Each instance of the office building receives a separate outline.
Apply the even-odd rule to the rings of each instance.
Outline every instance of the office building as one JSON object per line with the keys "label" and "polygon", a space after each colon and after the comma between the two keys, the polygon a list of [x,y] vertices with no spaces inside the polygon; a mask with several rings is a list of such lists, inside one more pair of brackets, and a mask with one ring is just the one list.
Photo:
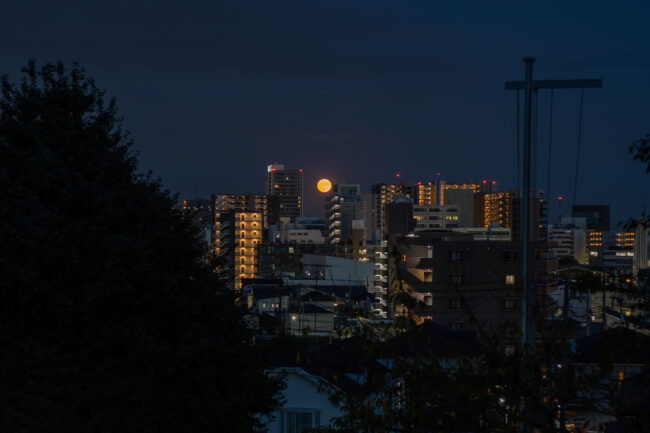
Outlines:
{"label": "office building", "polygon": [[460,206],[456,205],[413,205],[413,217],[416,221],[415,232],[426,230],[447,229],[456,228],[460,226]]}
{"label": "office building", "polygon": [[586,219],[582,217],[578,217],[562,216],[559,226],[549,226],[547,230],[547,239],[549,243],[549,251],[553,257],[560,259],[573,259],[580,264],[589,264],[589,259],[587,247],[587,240]]}
{"label": "office building", "polygon": [[300,217],[296,218],[296,223],[290,223],[290,217],[281,217],[279,226],[271,226],[269,232],[269,238],[270,242],[276,242],[288,244],[323,244],[327,243],[327,238],[325,234],[325,223],[321,219],[310,217]]}
{"label": "office building", "polygon": [[587,239],[587,247],[590,265],[595,265],[603,267],[607,271],[615,271],[624,274],[631,274],[633,270],[634,247],[635,241],[635,232],[595,231],[588,231],[586,235]]}
{"label": "office building", "polygon": [[284,165],[275,163],[267,166],[266,183],[266,195],[277,197],[279,209],[279,217],[290,217],[290,222],[295,223],[297,217],[303,216],[303,173],[302,169],[294,170],[285,169]]}

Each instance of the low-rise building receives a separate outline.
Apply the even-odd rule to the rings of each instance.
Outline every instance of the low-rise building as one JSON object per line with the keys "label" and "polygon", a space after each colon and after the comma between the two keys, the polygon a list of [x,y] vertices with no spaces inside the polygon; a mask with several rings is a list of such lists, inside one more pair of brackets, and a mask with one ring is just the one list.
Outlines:
{"label": "low-rise building", "polygon": [[335,328],[334,323],[334,313],[312,304],[301,304],[299,305],[290,307],[285,318],[285,333],[296,336],[322,336],[326,337],[334,335]]}

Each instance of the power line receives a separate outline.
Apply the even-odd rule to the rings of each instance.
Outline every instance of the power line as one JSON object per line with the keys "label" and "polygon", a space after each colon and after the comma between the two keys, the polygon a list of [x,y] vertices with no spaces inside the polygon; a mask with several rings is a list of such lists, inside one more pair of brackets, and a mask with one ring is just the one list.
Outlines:
{"label": "power line", "polygon": [[584,88],[581,88],[579,117],[578,130],[577,142],[576,159],[575,173],[574,182],[573,201],[573,205],[576,205],[577,195],[577,190],[579,169],[580,147],[581,143],[582,125],[583,112],[584,92]]}

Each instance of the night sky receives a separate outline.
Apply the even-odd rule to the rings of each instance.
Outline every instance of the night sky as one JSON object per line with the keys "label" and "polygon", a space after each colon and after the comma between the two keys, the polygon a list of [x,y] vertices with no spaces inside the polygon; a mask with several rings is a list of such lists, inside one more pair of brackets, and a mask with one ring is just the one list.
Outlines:
{"label": "night sky", "polygon": [[[321,214],[322,199],[314,192],[318,177],[361,183],[367,192],[371,184],[392,181],[398,171],[406,181],[427,181],[439,173],[448,181],[496,179],[502,190],[515,186],[515,92],[504,90],[504,81],[523,79],[523,56],[536,56],[536,79],[603,78],[604,89],[586,89],[578,203],[611,205],[613,222],[640,214],[644,193],[650,202],[650,179],[639,162],[632,162],[626,147],[650,131],[650,2],[477,1],[278,1],[186,2],[160,0],[147,2],[14,2],[2,5],[0,71],[14,77],[31,56],[38,61],[79,61],[116,100],[140,155],[142,170],[153,170],[170,190],[188,198],[207,197],[214,192],[264,192],[265,166],[273,161],[304,170],[307,212]],[[555,97],[551,197],[563,194],[566,208],[572,201],[580,90],[556,90]],[[546,189],[549,95],[547,90],[539,98],[539,187]]]}

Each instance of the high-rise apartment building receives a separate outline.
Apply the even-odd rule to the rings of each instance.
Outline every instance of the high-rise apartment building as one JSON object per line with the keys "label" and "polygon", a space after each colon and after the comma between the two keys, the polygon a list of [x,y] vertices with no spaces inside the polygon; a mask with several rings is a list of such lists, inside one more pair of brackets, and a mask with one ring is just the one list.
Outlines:
{"label": "high-rise apartment building", "polygon": [[[521,237],[522,201],[519,190],[513,190],[509,191],[484,194],[484,210],[482,220],[478,221],[480,226],[487,227],[494,226],[511,228],[513,240],[518,241]],[[542,191],[533,191],[530,198],[530,232],[532,241],[541,240],[546,239],[546,203]]]}
{"label": "high-rise apartment building", "polygon": [[[476,225],[475,211],[476,195],[496,191],[496,181],[475,183],[470,181],[458,182],[447,182],[439,179],[427,183],[420,182],[413,184],[378,184],[372,186],[372,203],[375,220],[375,227],[383,229],[386,225],[386,206],[394,202],[397,197],[406,202],[410,202],[415,206],[420,205],[420,209],[432,209],[436,207],[443,212],[443,206],[449,206],[457,216],[453,221],[448,221],[451,227],[472,227]],[[426,228],[445,228],[446,224],[431,221],[426,223]],[[386,233],[382,232],[384,239]]]}
{"label": "high-rise apartment building", "polygon": [[213,248],[216,255],[225,258],[227,264],[226,275],[235,289],[241,288],[241,282],[243,278],[253,278],[257,275],[258,263],[258,248],[262,241],[263,225],[263,212],[232,211],[215,212],[215,221],[213,235]]}
{"label": "high-rise apartment building", "polygon": [[275,163],[267,166],[266,183],[266,194],[270,196],[277,197],[279,204],[279,217],[289,217],[291,223],[295,223],[296,218],[303,216],[303,174],[302,169],[296,170],[291,170],[285,169],[284,165]]}
{"label": "high-rise apartment building", "polygon": [[[325,216],[327,223],[328,239],[330,244],[346,244],[354,241],[356,243],[361,242],[365,243],[365,209],[360,190],[360,185],[356,184],[340,183],[333,186],[332,190],[325,198]],[[360,247],[363,245],[354,245]]]}
{"label": "high-rise apartment building", "polygon": [[634,253],[633,262],[633,273],[635,277],[639,277],[640,271],[649,268],[648,259],[648,254],[647,233],[648,223],[644,216],[637,222],[637,226],[635,232],[635,239],[633,253]]}
{"label": "high-rise apartment building", "polygon": [[272,196],[252,194],[212,194],[212,209],[214,215],[227,211],[239,211],[262,212],[264,228],[271,224],[277,224],[279,219],[279,202],[277,198]]}
{"label": "high-rise apartment building", "polygon": [[[419,302],[415,306],[396,305],[395,314],[403,314],[409,311],[418,315],[421,320],[432,320],[439,324],[458,331],[476,331],[479,326],[484,326],[486,331],[495,330],[507,320],[519,324],[521,299],[521,246],[519,242],[507,240],[479,240],[473,233],[450,231],[427,231],[405,236],[389,235],[388,250],[399,254],[397,259],[389,261],[388,271],[389,291],[403,290]],[[533,264],[536,296],[540,301],[540,312],[544,311],[546,297],[556,289],[556,281],[551,274],[557,267],[557,260],[547,257],[545,242],[535,242],[532,246],[535,252]]]}

